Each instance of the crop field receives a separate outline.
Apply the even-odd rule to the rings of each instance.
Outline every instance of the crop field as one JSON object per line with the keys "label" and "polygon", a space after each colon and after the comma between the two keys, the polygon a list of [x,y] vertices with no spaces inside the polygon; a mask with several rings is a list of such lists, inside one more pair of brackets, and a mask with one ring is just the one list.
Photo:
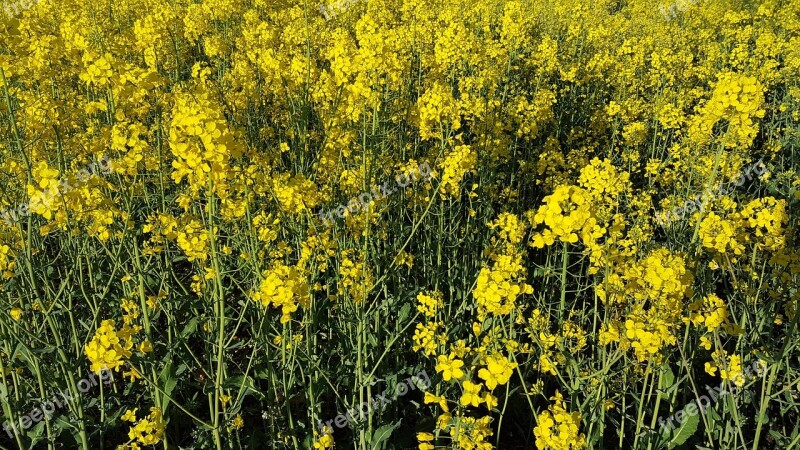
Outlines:
{"label": "crop field", "polygon": [[301,450],[584,450],[800,450],[800,0],[0,0],[0,450]]}

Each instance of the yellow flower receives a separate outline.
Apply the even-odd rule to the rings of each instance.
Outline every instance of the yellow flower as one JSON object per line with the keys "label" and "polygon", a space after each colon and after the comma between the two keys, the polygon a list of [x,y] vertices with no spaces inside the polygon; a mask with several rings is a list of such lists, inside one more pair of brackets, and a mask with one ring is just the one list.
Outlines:
{"label": "yellow flower", "polygon": [[434,450],[435,446],[431,443],[435,436],[431,433],[422,432],[417,434],[417,438],[419,442],[419,450]]}
{"label": "yellow flower", "polygon": [[242,429],[244,425],[244,421],[241,415],[237,414],[231,421],[230,426],[228,429],[229,431],[234,430],[232,429],[238,430]]}
{"label": "yellow flower", "polygon": [[437,403],[444,412],[450,412],[447,404],[447,400],[442,396],[437,396],[429,392],[425,392],[424,397],[424,403],[426,404]]}
{"label": "yellow flower", "polygon": [[15,307],[10,310],[10,314],[12,318],[16,321],[18,321],[21,319],[23,311],[21,308]]}
{"label": "yellow flower", "polygon": [[463,389],[463,393],[460,399],[460,404],[463,406],[467,406],[471,404],[474,408],[475,407],[479,406],[481,402],[480,392],[482,387],[482,383],[475,384],[469,381],[465,381],[462,385]]}
{"label": "yellow flower", "polygon": [[145,340],[140,343],[138,347],[139,352],[144,353],[148,353],[153,351],[153,347],[152,344],[149,340]]}
{"label": "yellow flower", "polygon": [[478,376],[486,382],[487,388],[491,390],[495,389],[497,385],[503,385],[508,382],[517,364],[511,362],[504,356],[500,354],[497,354],[487,357],[487,367],[479,370]]}
{"label": "yellow flower", "polygon": [[136,413],[138,410],[138,408],[136,408],[132,410],[129,409],[122,415],[120,419],[123,421],[134,422],[136,422]]}
{"label": "yellow flower", "polygon": [[492,409],[498,406],[498,401],[497,397],[496,397],[489,392],[485,392],[483,397],[482,398],[483,400],[486,404],[487,408],[491,410]]}
{"label": "yellow flower", "polygon": [[705,336],[701,336],[700,339],[700,346],[707,350],[710,350],[712,346],[712,342],[709,338]]}
{"label": "yellow flower", "polygon": [[452,415],[449,412],[445,412],[443,413],[437,417],[437,427],[441,430],[446,430],[448,427],[452,419]]}
{"label": "yellow flower", "polygon": [[439,355],[437,358],[437,364],[435,368],[437,372],[441,372],[445,381],[449,381],[452,379],[460,379],[464,376],[464,372],[460,368],[464,366],[463,360],[455,359],[455,355],[451,353],[449,357],[444,355]]}
{"label": "yellow flower", "polygon": [[129,377],[130,378],[130,382],[133,382],[138,379],[142,378],[142,376],[138,371],[137,369],[133,368],[132,368],[128,371],[123,372],[123,376],[125,377]]}

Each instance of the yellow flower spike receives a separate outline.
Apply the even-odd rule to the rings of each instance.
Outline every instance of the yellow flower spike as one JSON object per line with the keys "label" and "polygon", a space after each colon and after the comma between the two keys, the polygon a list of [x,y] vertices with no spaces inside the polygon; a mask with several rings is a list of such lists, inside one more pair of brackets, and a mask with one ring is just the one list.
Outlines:
{"label": "yellow flower spike", "polygon": [[310,301],[310,289],[305,279],[297,268],[278,263],[271,269],[264,272],[263,279],[258,290],[251,294],[252,300],[259,302],[266,308],[271,306],[275,308],[280,308],[282,313],[280,322],[285,323],[289,321],[293,313],[297,311],[300,306],[307,307]]}

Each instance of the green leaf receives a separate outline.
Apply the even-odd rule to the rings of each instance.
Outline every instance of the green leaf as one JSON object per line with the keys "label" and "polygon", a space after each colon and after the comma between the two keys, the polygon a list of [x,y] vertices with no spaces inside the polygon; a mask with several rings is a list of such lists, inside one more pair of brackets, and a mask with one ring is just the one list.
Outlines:
{"label": "green leaf", "polygon": [[699,414],[692,415],[684,414],[684,422],[680,423],[677,429],[672,432],[671,437],[668,443],[668,448],[672,449],[683,444],[697,431],[700,418],[699,419]]}
{"label": "green leaf", "polygon": [[174,372],[174,366],[171,362],[167,363],[159,376],[159,378],[164,386],[164,390],[167,394],[171,394],[177,384],[177,381]]}
{"label": "green leaf", "polygon": [[398,323],[406,323],[406,320],[409,316],[411,306],[407,303],[405,303],[401,308],[399,312]]}
{"label": "green leaf", "polygon": [[712,407],[708,407],[705,411],[709,429],[715,429],[715,424],[723,419],[717,411]]}
{"label": "green leaf", "polygon": [[198,319],[194,316],[186,325],[183,329],[181,333],[181,336],[185,338],[187,336],[195,331],[196,331],[197,327]]}
{"label": "green leaf", "polygon": [[171,362],[167,362],[159,375],[159,380],[163,388],[165,394],[163,400],[164,410],[170,402],[167,396],[171,396],[172,391],[173,391],[177,384],[177,378],[175,374],[174,366]]}
{"label": "green leaf", "polygon": [[670,367],[665,364],[662,369],[664,371],[661,376],[659,385],[658,389],[662,400],[668,400],[669,396],[670,388],[674,386],[675,382],[675,377],[674,373]]}
{"label": "green leaf", "polygon": [[369,440],[371,450],[383,450],[385,447],[385,442],[387,442],[391,435],[394,430],[400,425],[400,421],[389,425],[385,425],[379,428],[374,432]]}

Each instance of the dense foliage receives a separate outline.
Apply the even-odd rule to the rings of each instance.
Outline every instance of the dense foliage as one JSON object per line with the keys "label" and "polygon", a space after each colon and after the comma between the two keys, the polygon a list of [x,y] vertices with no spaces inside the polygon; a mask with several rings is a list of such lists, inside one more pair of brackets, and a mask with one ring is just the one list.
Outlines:
{"label": "dense foliage", "polygon": [[4,417],[0,443],[4,448],[165,449],[555,449],[800,449],[800,313],[800,0],[452,0],[344,0],[334,3],[258,0],[43,0],[5,6],[0,26],[0,393]]}

